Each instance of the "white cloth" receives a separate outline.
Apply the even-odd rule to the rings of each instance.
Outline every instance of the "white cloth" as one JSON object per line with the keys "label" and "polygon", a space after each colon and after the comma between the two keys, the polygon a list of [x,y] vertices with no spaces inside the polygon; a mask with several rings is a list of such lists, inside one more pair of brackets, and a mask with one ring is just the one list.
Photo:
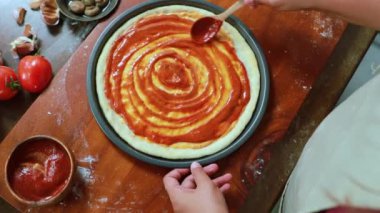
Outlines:
{"label": "white cloth", "polygon": [[377,75],[353,94],[349,98],[330,113],[313,134],[306,145],[298,162],[289,179],[281,201],[280,211],[287,213],[312,212],[332,208],[341,205],[346,205],[358,207],[376,208],[380,209],[380,75]]}

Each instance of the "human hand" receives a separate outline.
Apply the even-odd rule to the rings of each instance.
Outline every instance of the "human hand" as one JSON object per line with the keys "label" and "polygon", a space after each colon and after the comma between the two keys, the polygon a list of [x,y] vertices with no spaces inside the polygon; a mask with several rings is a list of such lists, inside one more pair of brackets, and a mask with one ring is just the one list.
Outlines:
{"label": "human hand", "polygon": [[229,181],[232,179],[232,174],[227,173],[212,180],[208,177],[214,174],[219,170],[217,164],[211,164],[203,168],[198,162],[193,162],[190,169],[175,169],[168,173],[163,179],[164,185],[172,204],[174,211],[183,213],[192,212],[201,212],[220,213],[229,212],[223,195],[230,187]]}
{"label": "human hand", "polygon": [[259,4],[264,4],[269,6],[274,7],[281,10],[290,10],[307,9],[312,7],[315,0],[244,0],[244,1],[246,4],[255,6]]}

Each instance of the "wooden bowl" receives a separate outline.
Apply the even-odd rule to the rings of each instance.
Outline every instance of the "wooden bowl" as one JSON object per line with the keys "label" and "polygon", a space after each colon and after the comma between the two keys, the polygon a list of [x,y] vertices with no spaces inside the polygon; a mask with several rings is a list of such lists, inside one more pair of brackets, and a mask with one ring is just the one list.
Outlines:
{"label": "wooden bowl", "polygon": [[[7,159],[5,166],[5,182],[8,189],[15,198],[20,202],[29,206],[43,206],[57,203],[64,198],[70,190],[73,181],[75,165],[73,155],[66,145],[53,137],[41,135],[37,135],[27,139],[16,146]],[[48,186],[47,184],[43,185],[41,183],[35,183],[33,178],[28,180],[33,184],[21,184],[20,179],[25,180],[27,175],[37,175],[45,180],[46,170],[45,166],[50,164],[46,163],[56,163],[52,168],[58,168],[54,174],[62,175],[59,184],[50,188],[54,189],[51,195],[46,196],[39,199],[34,199],[26,198],[35,192],[28,193],[27,189],[34,188],[29,186]],[[48,155],[42,151],[38,152],[36,147],[44,147],[44,151],[53,148],[53,154]],[[58,164],[57,156],[64,156],[58,160],[60,160],[61,166],[57,166]],[[69,171],[66,169],[60,169],[64,165],[69,165]],[[23,196],[21,192],[16,190],[15,188],[25,190]],[[16,182],[21,185],[17,186],[14,183],[17,178],[19,178]],[[51,157],[48,162],[47,157]],[[42,173],[44,176],[41,177]],[[34,187],[35,189],[39,187]]]}

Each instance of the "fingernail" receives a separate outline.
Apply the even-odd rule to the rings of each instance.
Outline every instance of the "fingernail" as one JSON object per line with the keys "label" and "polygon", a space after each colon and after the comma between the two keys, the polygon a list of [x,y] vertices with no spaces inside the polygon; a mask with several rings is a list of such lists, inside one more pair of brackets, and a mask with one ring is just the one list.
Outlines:
{"label": "fingernail", "polygon": [[202,167],[198,162],[193,162],[191,165],[191,169],[196,169],[194,168]]}

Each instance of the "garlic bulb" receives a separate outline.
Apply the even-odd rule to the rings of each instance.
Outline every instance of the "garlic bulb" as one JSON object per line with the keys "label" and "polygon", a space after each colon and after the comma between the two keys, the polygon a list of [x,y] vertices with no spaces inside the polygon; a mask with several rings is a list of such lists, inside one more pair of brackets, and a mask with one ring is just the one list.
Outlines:
{"label": "garlic bulb", "polygon": [[21,58],[24,56],[29,55],[35,53],[38,49],[38,41],[35,35],[34,34],[32,38],[29,38],[25,36],[21,36],[17,38],[10,44],[13,57],[16,58]]}

